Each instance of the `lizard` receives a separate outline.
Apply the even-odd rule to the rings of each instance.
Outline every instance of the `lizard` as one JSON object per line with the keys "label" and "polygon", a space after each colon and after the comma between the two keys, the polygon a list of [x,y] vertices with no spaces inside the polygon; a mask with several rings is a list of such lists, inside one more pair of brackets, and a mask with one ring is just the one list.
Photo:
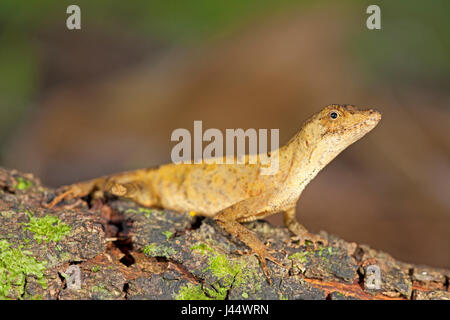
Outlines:
{"label": "lizard", "polygon": [[[241,224],[263,218],[282,211],[285,225],[303,244],[306,239],[325,244],[326,240],[310,233],[296,219],[296,204],[308,183],[331,161],[341,152],[373,129],[381,119],[381,113],[373,109],[364,110],[351,105],[340,105],[334,104],[328,106],[305,121],[298,132],[283,146],[276,150],[279,163],[277,172],[271,175],[261,175],[263,164],[259,159],[256,163],[250,163],[248,154],[243,164],[221,164],[213,163],[179,164],[171,163],[154,168],[140,169],[98,178],[62,187],[47,207],[52,207],[63,200],[68,200],[89,195],[108,192],[116,196],[128,198],[145,207],[160,207],[182,212],[192,211],[199,215],[212,218],[227,232],[234,238],[241,240],[258,258],[265,275],[270,279],[266,260],[282,265],[269,251],[265,244],[251,231]],[[269,152],[264,155],[269,158],[274,156]]]}

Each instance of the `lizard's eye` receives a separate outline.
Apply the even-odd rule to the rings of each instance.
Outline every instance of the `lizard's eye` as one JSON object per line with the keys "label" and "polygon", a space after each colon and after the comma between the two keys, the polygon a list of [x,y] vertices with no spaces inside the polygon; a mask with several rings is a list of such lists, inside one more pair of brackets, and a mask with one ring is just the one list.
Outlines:
{"label": "lizard's eye", "polygon": [[330,113],[330,118],[334,120],[338,118],[338,116],[339,116],[337,112],[334,111]]}

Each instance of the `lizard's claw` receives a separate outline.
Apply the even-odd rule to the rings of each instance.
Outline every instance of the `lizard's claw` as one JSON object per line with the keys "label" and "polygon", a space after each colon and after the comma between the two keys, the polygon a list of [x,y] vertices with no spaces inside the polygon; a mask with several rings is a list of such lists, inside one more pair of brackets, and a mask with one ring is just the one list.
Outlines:
{"label": "lizard's claw", "polygon": [[329,245],[328,244],[328,239],[317,234],[313,234],[311,233],[304,227],[299,223],[295,221],[287,225],[289,230],[295,235],[290,239],[293,241],[299,241],[299,245],[302,246],[307,245],[307,241],[311,242],[314,244],[318,243],[322,243],[325,246]]}
{"label": "lizard's claw", "polygon": [[299,245],[302,246],[308,245],[307,244],[307,242],[311,242],[314,244],[320,243],[324,246],[328,246],[328,241],[326,238],[313,234],[309,233],[305,235],[297,235],[291,238],[294,241],[299,241]]}
{"label": "lizard's claw", "polygon": [[268,253],[267,249],[266,249],[255,250],[254,252],[257,256],[261,264],[262,269],[270,285],[272,282],[269,269],[267,266],[266,259],[274,263],[283,268],[286,268],[280,261]]}

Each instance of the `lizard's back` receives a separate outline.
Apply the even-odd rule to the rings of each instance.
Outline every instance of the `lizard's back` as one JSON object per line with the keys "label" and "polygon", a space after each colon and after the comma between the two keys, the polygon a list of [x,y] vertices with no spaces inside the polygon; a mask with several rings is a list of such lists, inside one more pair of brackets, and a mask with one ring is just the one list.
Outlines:
{"label": "lizard's back", "polygon": [[256,196],[274,187],[282,177],[282,169],[273,175],[265,175],[261,174],[261,165],[259,161],[255,164],[249,163],[249,159],[247,155],[245,164],[170,164],[164,165],[155,170],[151,179],[152,189],[156,194],[160,206],[176,210],[184,211],[189,210],[205,216],[213,216],[221,210],[235,203],[250,197]]}

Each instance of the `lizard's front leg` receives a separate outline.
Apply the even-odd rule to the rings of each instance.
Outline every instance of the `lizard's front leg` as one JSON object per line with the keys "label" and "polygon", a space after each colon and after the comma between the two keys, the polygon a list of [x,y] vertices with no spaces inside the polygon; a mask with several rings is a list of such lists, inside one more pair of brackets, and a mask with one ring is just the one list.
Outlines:
{"label": "lizard's front leg", "polygon": [[280,266],[285,267],[278,260],[268,253],[268,250],[264,243],[251,231],[238,222],[243,221],[254,220],[249,218],[257,216],[264,216],[269,214],[267,210],[256,209],[261,205],[261,201],[260,197],[253,197],[239,202],[219,212],[214,218],[222,228],[223,228],[231,235],[239,239],[251,249],[251,251],[255,253],[260,261],[262,268],[270,283],[271,281],[265,259],[272,261]]}
{"label": "lizard's front leg", "polygon": [[284,217],[283,215],[285,225],[288,229],[300,239],[301,244],[305,244],[305,240],[310,240],[314,242],[322,242],[326,247],[327,243],[327,240],[317,235],[311,234],[305,227],[300,224],[296,218],[296,207],[291,208],[284,211]]}

